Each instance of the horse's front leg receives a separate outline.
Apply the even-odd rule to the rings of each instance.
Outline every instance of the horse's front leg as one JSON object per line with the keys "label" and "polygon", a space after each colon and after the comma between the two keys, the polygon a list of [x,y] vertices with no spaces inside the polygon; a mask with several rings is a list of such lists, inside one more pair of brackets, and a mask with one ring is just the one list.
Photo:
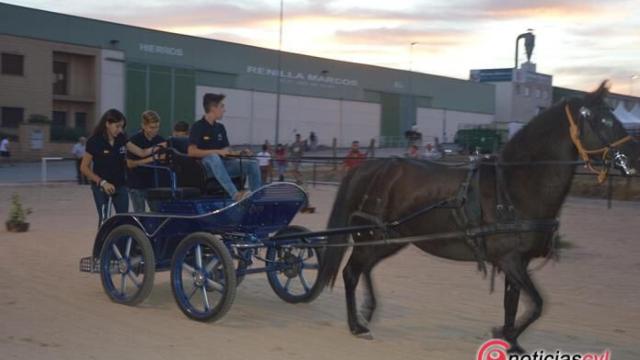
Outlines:
{"label": "horse's front leg", "polygon": [[520,293],[520,288],[510,280],[508,276],[505,276],[504,308],[505,314],[504,326],[494,328],[492,332],[494,338],[503,338],[511,344],[510,352],[522,352],[523,350],[518,344],[516,339],[514,338],[515,322],[519,301]]}
{"label": "horse's front leg", "polygon": [[366,289],[363,302],[361,305],[361,313],[363,317],[367,322],[371,321],[377,306],[377,302],[374,289],[373,282],[371,276],[372,267],[369,267],[363,271],[363,276],[365,283]]}
{"label": "horse's front leg", "polygon": [[358,255],[359,251],[355,248],[348,262],[343,271],[343,277],[345,288],[346,303],[347,307],[348,322],[351,333],[361,338],[372,339],[370,330],[359,320],[355,293],[358,282],[363,270],[362,262]]}
{"label": "horse's front leg", "polygon": [[[527,270],[528,264],[528,259],[524,259],[521,254],[515,254],[502,263],[501,267],[509,284],[508,292],[505,293],[505,326],[503,329],[503,336],[511,345],[510,352],[524,352],[517,342],[518,338],[526,328],[538,319],[542,315],[543,300],[535,286]],[[524,291],[527,296],[531,299],[533,307],[526,313],[522,315],[519,319],[515,320],[517,305],[518,299],[515,294],[520,292],[520,290]],[[507,305],[509,305],[513,313],[508,312]],[[511,297],[507,299],[509,293]]]}

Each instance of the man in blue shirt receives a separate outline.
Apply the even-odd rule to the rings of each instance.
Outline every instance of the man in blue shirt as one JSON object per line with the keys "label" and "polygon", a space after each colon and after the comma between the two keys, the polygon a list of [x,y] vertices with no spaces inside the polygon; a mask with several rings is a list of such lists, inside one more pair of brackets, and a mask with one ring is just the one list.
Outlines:
{"label": "man in blue shirt", "polygon": [[197,158],[201,158],[204,165],[210,177],[215,177],[228,194],[236,201],[240,200],[248,194],[238,191],[232,181],[230,176],[239,176],[241,172],[247,174],[251,190],[255,192],[261,185],[260,172],[256,161],[252,159],[244,159],[230,158],[241,154],[230,149],[225,126],[218,121],[223,117],[225,110],[224,95],[207,93],[203,98],[204,116],[193,124],[189,137],[188,155]]}

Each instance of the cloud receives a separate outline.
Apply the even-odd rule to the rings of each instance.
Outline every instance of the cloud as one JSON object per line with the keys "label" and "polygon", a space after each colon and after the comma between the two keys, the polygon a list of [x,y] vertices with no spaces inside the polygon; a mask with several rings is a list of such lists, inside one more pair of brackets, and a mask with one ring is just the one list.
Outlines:
{"label": "cloud", "polygon": [[[640,21],[636,0],[613,0],[594,2],[578,0],[449,0],[445,2],[433,0],[360,1],[356,0],[286,0],[284,4],[284,50],[381,66],[406,67],[400,59],[395,66],[393,58],[407,58],[410,42],[419,42],[414,48],[414,66],[428,68],[430,72],[453,75],[464,73],[463,68],[498,67],[510,64],[515,36],[531,25],[538,35],[534,58],[546,72],[554,75],[554,84],[591,89],[604,78],[628,84],[628,75],[639,71],[636,60],[640,57]],[[277,47],[280,2],[273,0],[142,0],[113,0],[106,2],[79,0],[54,1],[50,0],[7,0],[12,3],[131,25],[271,48]]]}
{"label": "cloud", "polygon": [[457,46],[465,42],[464,38],[469,32],[458,30],[415,30],[403,28],[373,28],[368,29],[349,31],[337,31],[334,36],[336,40],[342,43],[347,43],[364,45],[407,46],[412,42],[417,42],[420,47],[426,46],[432,48],[437,48],[451,46]]}

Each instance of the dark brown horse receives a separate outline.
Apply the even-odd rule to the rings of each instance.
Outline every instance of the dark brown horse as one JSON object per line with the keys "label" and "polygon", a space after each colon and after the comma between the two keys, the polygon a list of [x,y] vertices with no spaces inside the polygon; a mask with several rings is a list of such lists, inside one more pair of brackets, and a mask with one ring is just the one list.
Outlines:
{"label": "dark brown horse", "polygon": [[[631,139],[604,101],[609,89],[604,82],[597,90],[583,98],[562,101],[535,117],[507,143],[498,159],[500,163],[483,161],[477,167],[478,178],[470,177],[469,168],[456,168],[434,163],[403,159],[370,160],[349,172],[341,183],[329,221],[328,229],[356,225],[389,223],[444,200],[454,198],[476,206],[467,206],[464,215],[449,208],[434,209],[383,233],[379,232],[353,234],[355,243],[389,237],[402,237],[453,232],[503,222],[535,224],[554,224],[570,187],[579,155],[585,160],[592,156],[614,163],[628,174],[634,174],[640,151],[639,143]],[[514,234],[497,234],[475,237],[418,242],[413,244],[426,252],[440,257],[462,261],[476,261],[482,265],[488,263],[505,274],[504,325],[494,329],[494,336],[503,338],[511,344],[511,351],[522,351],[517,342],[518,336],[541,315],[543,300],[528,273],[530,259],[547,256],[552,250],[555,226],[542,229]],[[355,247],[343,271],[349,326],[353,335],[371,337],[367,326],[377,306],[370,272],[381,260],[395,254],[408,244]],[[346,247],[327,247],[318,280],[331,287],[336,279]],[[515,320],[521,291],[533,301],[530,311]],[[354,293],[362,275],[366,286],[365,297],[359,317]],[[346,243],[348,235],[329,236],[329,244]],[[474,183],[469,190],[461,190],[461,183]],[[575,134],[571,136],[571,122],[575,125]]]}

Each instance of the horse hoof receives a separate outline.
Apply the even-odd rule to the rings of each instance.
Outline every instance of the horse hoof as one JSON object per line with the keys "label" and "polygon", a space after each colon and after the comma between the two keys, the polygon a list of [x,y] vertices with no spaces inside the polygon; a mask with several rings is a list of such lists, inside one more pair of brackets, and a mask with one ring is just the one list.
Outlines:
{"label": "horse hoof", "polygon": [[504,338],[503,329],[503,327],[493,327],[491,331],[493,339],[500,339]]}
{"label": "horse hoof", "polygon": [[354,334],[357,338],[367,340],[373,340],[374,338],[371,332],[369,331],[364,333]]}

